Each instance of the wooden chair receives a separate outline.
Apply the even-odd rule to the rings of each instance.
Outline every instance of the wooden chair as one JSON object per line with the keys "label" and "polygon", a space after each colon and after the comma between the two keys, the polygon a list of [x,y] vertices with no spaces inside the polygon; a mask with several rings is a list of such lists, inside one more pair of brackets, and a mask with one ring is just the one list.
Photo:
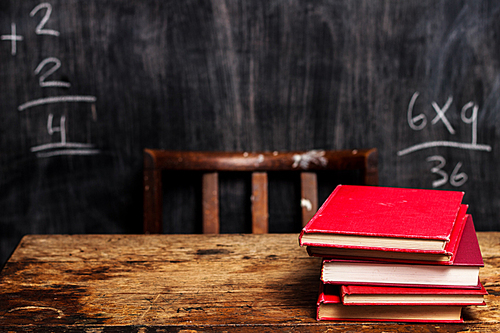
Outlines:
{"label": "wooden chair", "polygon": [[150,149],[144,149],[144,233],[162,233],[162,170],[181,170],[202,171],[202,197],[203,233],[219,233],[219,194],[218,173],[225,171],[241,171],[252,172],[251,180],[252,184],[251,208],[252,214],[252,233],[268,233],[268,185],[267,172],[276,171],[296,171],[301,172],[301,190],[302,224],[305,225],[318,209],[317,178],[315,171],[326,170],[362,170],[362,182],[367,185],[378,185],[378,153],[376,148],[370,149],[329,151],[318,150],[295,152],[264,152],[260,153],[240,152],[212,152],[170,151]]}

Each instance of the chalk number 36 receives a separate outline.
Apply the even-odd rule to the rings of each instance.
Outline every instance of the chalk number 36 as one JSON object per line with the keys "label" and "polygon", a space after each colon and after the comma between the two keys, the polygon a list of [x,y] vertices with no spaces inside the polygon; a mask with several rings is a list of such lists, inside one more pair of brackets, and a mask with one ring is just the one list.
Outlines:
{"label": "chalk number 36", "polygon": [[455,187],[458,187],[462,185],[468,180],[468,176],[463,172],[459,172],[459,171],[463,163],[459,162],[457,164],[449,177],[446,171],[442,170],[446,164],[446,160],[442,156],[438,155],[434,155],[427,158],[427,162],[437,162],[437,165],[431,168],[431,172],[436,174],[440,176],[441,178],[432,182],[433,188],[439,187],[445,185],[449,181],[450,184]]}

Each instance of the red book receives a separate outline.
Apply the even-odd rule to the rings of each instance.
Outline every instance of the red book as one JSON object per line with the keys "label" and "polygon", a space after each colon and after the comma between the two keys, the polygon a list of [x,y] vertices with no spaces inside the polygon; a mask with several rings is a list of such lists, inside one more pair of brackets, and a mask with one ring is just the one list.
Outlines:
{"label": "red book", "polygon": [[462,306],[475,305],[485,305],[484,296],[488,294],[481,282],[478,289],[459,289],[437,288],[427,288],[372,286],[358,286],[354,285],[348,286],[344,285],[340,287],[341,300],[344,305],[458,305]]}
{"label": "red book", "polygon": [[458,219],[462,204],[463,192],[455,191],[413,189],[370,186],[361,186],[339,185],[332,193],[309,222],[303,229],[299,237],[300,246],[325,247],[354,250],[367,250],[399,252],[412,252],[447,255],[443,260],[448,261],[453,252],[451,248],[455,245],[460,236],[463,226]]}
{"label": "red book", "polygon": [[463,322],[461,315],[462,306],[456,305],[453,306],[445,305],[346,305],[342,304],[339,293],[338,286],[333,286],[321,285],[317,305],[317,320],[364,321],[382,321],[405,322]]}
{"label": "red book", "polygon": [[369,260],[359,260],[327,259],[323,260],[321,278],[323,282],[332,284],[361,285],[379,285],[440,287],[451,288],[478,288],[479,268],[484,265],[471,215],[467,215],[467,221],[452,265],[412,263],[389,262]]}
{"label": "red book", "polygon": [[377,260],[388,260],[398,262],[402,262],[423,263],[431,261],[437,263],[447,265],[453,264],[467,219],[466,213],[468,206],[463,204],[460,209],[449,241],[445,247],[445,253],[436,253],[425,251],[415,251],[411,252],[402,250],[400,251],[393,251],[355,248],[326,247],[322,246],[307,246],[307,251],[310,256],[338,258],[364,259]]}

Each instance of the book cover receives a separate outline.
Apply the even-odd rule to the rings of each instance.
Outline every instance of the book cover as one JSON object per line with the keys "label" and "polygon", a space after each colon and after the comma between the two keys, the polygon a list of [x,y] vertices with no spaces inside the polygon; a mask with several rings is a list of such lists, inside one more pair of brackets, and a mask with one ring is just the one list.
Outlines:
{"label": "book cover", "polygon": [[361,284],[411,286],[427,286],[453,288],[477,288],[479,277],[479,268],[484,265],[477,237],[471,215],[467,214],[467,221],[454,261],[453,265],[442,265],[435,263],[405,263],[370,260],[335,259],[324,259],[322,265],[321,280],[326,283],[335,284]]}
{"label": "book cover", "polygon": [[483,285],[479,282],[478,289],[460,289],[438,288],[392,287],[394,286],[371,286],[341,285],[340,290],[341,300],[344,305],[458,305],[462,306],[477,305],[485,305],[484,296],[488,294]]}
{"label": "book cover", "polygon": [[450,241],[461,205],[464,193],[460,191],[432,190],[367,186],[339,185],[332,193],[301,232],[299,238],[299,245],[316,246],[345,247],[371,249],[384,249],[416,251],[420,250],[438,253],[445,253],[446,244]]}
{"label": "book cover", "polygon": [[457,266],[462,265],[469,266],[473,265],[482,267],[484,264],[481,252],[474,225],[472,216],[468,213],[466,216],[466,221],[462,235],[456,253],[453,265]]}
{"label": "book cover", "polygon": [[382,321],[405,322],[463,322],[461,315],[462,306],[436,305],[346,305],[342,304],[338,288],[338,286],[330,286],[321,284],[317,304],[317,320],[350,321]]}
{"label": "book cover", "polygon": [[[466,213],[468,205],[461,205],[453,231],[450,240],[445,247],[445,253],[430,253],[426,251],[389,250],[377,249],[344,248],[332,247],[307,246],[307,251],[310,256],[337,258],[364,259],[400,262],[417,263],[427,263],[430,261],[437,264],[450,265],[454,263],[462,238],[465,229],[474,228],[472,220]],[[469,235],[469,240],[464,242],[464,248],[469,247],[465,243],[473,241],[473,236]],[[467,227],[467,224],[472,224],[472,226]]]}

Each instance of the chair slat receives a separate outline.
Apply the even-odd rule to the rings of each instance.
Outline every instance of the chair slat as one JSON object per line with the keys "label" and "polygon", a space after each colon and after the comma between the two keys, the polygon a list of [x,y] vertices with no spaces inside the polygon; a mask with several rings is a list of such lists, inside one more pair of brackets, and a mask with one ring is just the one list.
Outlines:
{"label": "chair slat", "polygon": [[219,212],[219,196],[218,175],[217,171],[212,173],[207,173],[203,174],[202,183],[202,197],[203,219],[203,234],[219,234],[220,229]]}
{"label": "chair slat", "polygon": [[143,225],[144,233],[149,234],[155,234],[162,233],[162,199],[163,201],[162,185],[161,170],[157,169],[151,169],[145,168],[144,171],[143,204],[144,209],[143,214]]}
{"label": "chair slat", "polygon": [[364,184],[367,185],[375,185],[375,186],[379,184],[378,169],[378,152],[376,149],[372,149],[366,154],[365,158],[364,179]]}
{"label": "chair slat", "polygon": [[252,172],[252,233],[261,234],[268,232],[268,178],[266,172]]}
{"label": "chair slat", "polygon": [[312,172],[301,172],[301,196],[302,218],[302,226],[306,225],[316,212],[318,208],[318,201],[317,178],[317,174]]}

